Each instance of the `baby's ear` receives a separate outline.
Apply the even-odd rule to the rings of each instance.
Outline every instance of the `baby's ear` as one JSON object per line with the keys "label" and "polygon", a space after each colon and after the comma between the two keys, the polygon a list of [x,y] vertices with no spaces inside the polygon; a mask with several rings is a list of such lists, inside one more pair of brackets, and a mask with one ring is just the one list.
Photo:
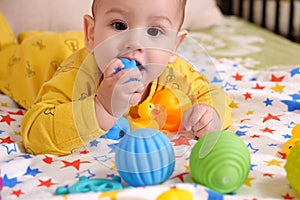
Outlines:
{"label": "baby's ear", "polygon": [[85,45],[87,50],[91,53],[93,51],[94,47],[94,20],[91,16],[87,15],[85,15],[84,18],[84,27],[85,41]]}
{"label": "baby's ear", "polygon": [[178,32],[176,41],[174,53],[173,52],[169,59],[169,63],[171,63],[175,62],[177,56],[176,53],[178,50],[180,46],[184,40],[188,33],[186,30],[182,30]]}

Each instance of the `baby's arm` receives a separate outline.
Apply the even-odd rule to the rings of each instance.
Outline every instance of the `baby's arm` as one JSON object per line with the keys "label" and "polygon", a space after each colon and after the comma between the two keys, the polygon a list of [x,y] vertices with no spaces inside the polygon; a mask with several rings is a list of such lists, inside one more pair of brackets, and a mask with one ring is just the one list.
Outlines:
{"label": "baby's arm", "polygon": [[221,122],[219,117],[217,113],[214,108],[206,104],[196,104],[186,111],[183,116],[182,121],[182,125],[185,129],[187,131],[193,131],[194,135],[198,137],[199,138],[210,131],[219,130],[221,129]]}
{"label": "baby's arm", "polygon": [[225,92],[225,91],[218,87],[205,81],[203,81],[201,89],[198,92],[197,103],[189,109],[185,111],[182,120],[182,125],[184,129],[188,131],[192,131],[198,137],[200,137],[207,133],[211,131],[219,130],[228,128],[231,123],[231,109],[229,106],[229,96]]}

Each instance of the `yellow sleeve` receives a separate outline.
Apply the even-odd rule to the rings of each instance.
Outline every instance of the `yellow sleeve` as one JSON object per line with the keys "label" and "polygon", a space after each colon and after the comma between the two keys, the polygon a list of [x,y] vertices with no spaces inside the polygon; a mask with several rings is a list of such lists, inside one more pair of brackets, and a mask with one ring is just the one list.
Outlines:
{"label": "yellow sleeve", "polygon": [[[209,105],[213,107],[217,112],[220,118],[222,125],[222,129],[228,128],[231,124],[231,108],[229,107],[230,99],[228,95],[224,90],[213,84],[208,81],[207,77],[203,74],[196,71],[190,64],[183,60],[178,57],[174,63],[169,64],[169,68],[173,70],[173,77],[171,82],[167,83],[172,87],[174,87],[174,85],[183,91],[189,96],[193,103],[200,103]],[[170,77],[170,71],[167,75]],[[170,78],[165,78],[169,80]]]}
{"label": "yellow sleeve", "polygon": [[[40,90],[37,100],[24,116],[21,126],[21,132],[23,139],[23,143],[27,152],[34,154],[51,153],[49,154],[64,155],[69,154],[76,149],[81,147],[88,142],[106,133],[99,128],[95,114],[93,90],[86,86],[88,84],[95,85],[96,78],[90,77],[94,74],[84,72],[85,75],[79,75],[81,72],[80,67],[82,62],[86,57],[87,53],[84,49],[74,54],[61,65],[52,79],[45,83]],[[74,90],[75,87],[78,91]],[[77,86],[82,88],[77,88]]]}

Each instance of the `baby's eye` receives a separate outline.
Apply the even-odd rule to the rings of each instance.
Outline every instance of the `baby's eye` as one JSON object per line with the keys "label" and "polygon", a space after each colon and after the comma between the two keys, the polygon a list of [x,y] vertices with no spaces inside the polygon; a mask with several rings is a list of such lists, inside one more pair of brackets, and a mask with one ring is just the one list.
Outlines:
{"label": "baby's eye", "polygon": [[119,30],[126,30],[127,29],[127,25],[123,22],[114,22],[113,24],[112,22],[112,27],[113,25],[114,29]]}
{"label": "baby's eye", "polygon": [[150,27],[152,28],[148,28],[147,33],[152,36],[157,36],[161,34],[162,34],[162,30],[158,29],[160,28]]}

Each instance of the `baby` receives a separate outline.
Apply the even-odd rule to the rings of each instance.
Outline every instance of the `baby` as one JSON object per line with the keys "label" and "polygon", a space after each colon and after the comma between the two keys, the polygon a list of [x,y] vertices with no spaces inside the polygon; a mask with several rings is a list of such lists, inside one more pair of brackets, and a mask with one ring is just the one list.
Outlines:
{"label": "baby", "polygon": [[[176,55],[177,50],[188,33],[180,28],[184,20],[185,0],[94,0],[92,9],[94,16],[84,16],[85,48],[76,52],[63,62],[51,79],[43,84],[36,98],[22,120],[21,131],[25,148],[28,153],[36,154],[47,153],[59,155],[66,155],[104,134],[113,127],[121,116],[128,116],[128,110],[133,105],[139,104],[145,101],[150,101],[155,93],[165,88],[177,88],[191,98],[192,106],[183,112],[180,131],[192,131],[196,137],[200,137],[207,132],[227,128],[231,122],[230,109],[228,105],[228,98],[224,91],[210,84],[204,76],[194,71],[192,67]],[[89,81],[78,81],[82,63],[89,64],[87,60],[90,56],[94,57],[96,69],[92,74],[98,70],[99,77]],[[120,59],[122,57],[138,61],[138,67],[115,72],[124,67]],[[86,94],[83,98],[74,98],[74,90],[79,90],[81,94]],[[96,80],[95,92],[86,86]]]}

